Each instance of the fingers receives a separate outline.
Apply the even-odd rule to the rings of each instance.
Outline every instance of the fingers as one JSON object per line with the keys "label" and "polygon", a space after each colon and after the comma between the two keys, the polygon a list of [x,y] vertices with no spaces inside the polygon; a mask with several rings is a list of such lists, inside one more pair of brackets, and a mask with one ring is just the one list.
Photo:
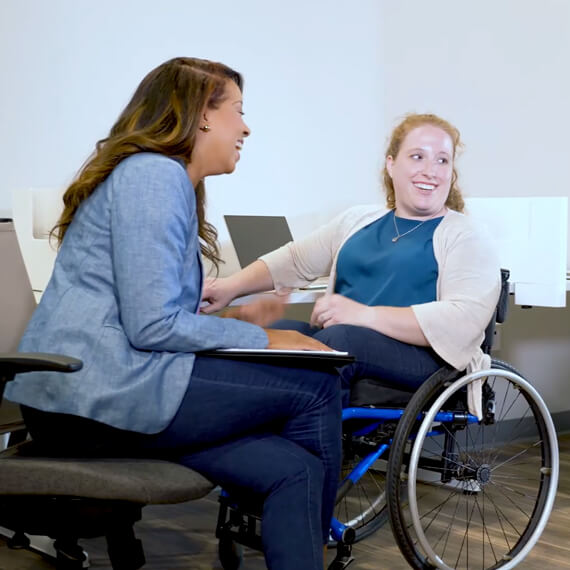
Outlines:
{"label": "fingers", "polygon": [[325,323],[327,320],[326,314],[323,312],[317,312],[313,311],[310,321],[311,326],[316,327],[323,327]]}
{"label": "fingers", "polygon": [[322,299],[324,298],[319,298],[315,303],[313,310],[311,314],[310,321],[311,326],[317,327],[321,326],[320,320],[323,312],[323,306]]}
{"label": "fingers", "polygon": [[228,278],[217,278],[209,277],[204,280],[202,292],[202,300],[203,304],[200,308],[200,311],[205,314],[210,314],[219,311],[230,304],[234,297],[234,293]]}
{"label": "fingers", "polygon": [[273,349],[304,350],[317,350],[332,351],[331,348],[313,338],[304,335],[296,331],[286,330],[266,329],[269,341],[268,348]]}
{"label": "fingers", "polygon": [[310,325],[324,328],[333,315],[333,308],[331,303],[333,295],[326,295],[319,298],[315,303],[310,319]]}
{"label": "fingers", "polygon": [[211,294],[214,287],[215,286],[216,278],[210,277],[208,277],[204,279],[204,280],[202,292],[202,298],[206,298]]}
{"label": "fingers", "polygon": [[336,316],[327,312],[323,312],[315,319],[315,323],[311,325],[322,328],[326,328],[333,325],[341,323]]}
{"label": "fingers", "polygon": [[200,313],[207,314],[211,314],[216,312],[220,310],[226,306],[221,303],[217,302],[209,302],[205,300],[206,301],[200,308]]}

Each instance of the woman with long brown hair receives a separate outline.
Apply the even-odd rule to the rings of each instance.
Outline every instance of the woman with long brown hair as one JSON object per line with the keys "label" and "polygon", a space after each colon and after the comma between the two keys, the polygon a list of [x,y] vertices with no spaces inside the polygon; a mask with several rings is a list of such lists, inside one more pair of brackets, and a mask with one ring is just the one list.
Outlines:
{"label": "woman with long brown hair", "polygon": [[[69,354],[84,361],[84,369],[72,375],[36,371],[11,383],[6,397],[21,404],[32,437],[48,451],[70,454],[162,454],[197,470],[232,492],[237,499],[263,501],[263,545],[269,569],[323,568],[322,547],[327,542],[340,464],[340,390],[337,376],[321,372],[227,360],[199,354],[207,350],[232,347],[255,348],[327,349],[322,343],[294,331],[269,330],[247,320],[201,315],[202,255],[216,265],[219,261],[215,230],[204,218],[204,177],[234,171],[249,130],[243,120],[241,75],[224,65],[199,59],[177,58],[158,66],[144,78],[123,113],[64,194],[64,211],[53,233],[61,243],[52,276],[21,343],[20,350]],[[232,314],[260,323],[268,318],[256,307]]]}

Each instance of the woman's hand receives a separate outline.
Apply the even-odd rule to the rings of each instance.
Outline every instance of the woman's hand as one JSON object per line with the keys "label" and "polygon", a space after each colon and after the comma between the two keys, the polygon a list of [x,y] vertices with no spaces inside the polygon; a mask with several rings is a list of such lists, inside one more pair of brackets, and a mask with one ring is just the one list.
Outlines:
{"label": "woman's hand", "polygon": [[284,312],[288,297],[272,295],[264,295],[252,303],[230,308],[223,313],[222,317],[233,318],[245,321],[264,327],[283,317]]}
{"label": "woman's hand", "polygon": [[321,296],[316,302],[310,320],[311,325],[324,328],[338,324],[348,324],[360,326],[370,326],[368,322],[369,319],[370,307],[347,298],[338,294]]}
{"label": "woman's hand", "polygon": [[236,294],[235,288],[233,285],[232,279],[228,277],[229,278],[206,278],[204,282],[202,297],[202,302],[205,301],[210,304],[202,306],[199,312],[206,314],[210,314],[219,311],[228,305],[235,298]]}
{"label": "woman's hand", "polygon": [[210,304],[201,307],[201,313],[210,314],[218,311],[229,305],[236,297],[267,291],[274,289],[273,279],[266,264],[260,260],[256,260],[244,269],[228,277],[222,278],[209,278],[205,279],[202,295],[202,300]]}
{"label": "woman's hand", "polygon": [[269,340],[268,349],[308,350],[332,351],[333,349],[315,339],[292,330],[265,329]]}
{"label": "woman's hand", "polygon": [[347,324],[369,328],[402,342],[419,346],[431,346],[424,334],[411,307],[371,306],[364,305],[338,294],[320,297],[315,304],[311,317],[311,325],[325,328],[338,324]]}

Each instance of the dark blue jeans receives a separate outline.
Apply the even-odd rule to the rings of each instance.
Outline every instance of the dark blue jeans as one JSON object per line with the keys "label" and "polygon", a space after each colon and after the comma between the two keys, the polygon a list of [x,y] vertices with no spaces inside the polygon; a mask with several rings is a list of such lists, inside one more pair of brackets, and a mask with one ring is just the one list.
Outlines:
{"label": "dark blue jeans", "polygon": [[34,439],[48,443],[58,442],[59,449],[71,453],[75,445],[83,455],[90,449],[99,454],[112,453],[126,456],[136,454],[166,456],[198,471],[230,492],[240,502],[263,503],[262,537],[267,565],[273,570],[323,569],[323,546],[328,539],[341,464],[341,404],[338,374],[319,371],[198,356],[186,394],[176,415],[166,430],[156,435],[145,435],[119,430],[86,419],[25,409],[25,417]]}
{"label": "dark blue jeans", "polygon": [[[360,379],[375,379],[384,381],[388,385],[414,391],[432,374],[446,363],[430,348],[412,345],[397,340],[368,328],[350,325],[334,325],[324,329],[313,327],[307,322],[283,319],[272,324],[271,328],[294,330],[313,337],[336,350],[350,352],[355,358],[355,362],[339,369],[343,396],[343,408],[349,405],[351,386]],[[387,399],[391,397],[391,388],[385,387]]]}

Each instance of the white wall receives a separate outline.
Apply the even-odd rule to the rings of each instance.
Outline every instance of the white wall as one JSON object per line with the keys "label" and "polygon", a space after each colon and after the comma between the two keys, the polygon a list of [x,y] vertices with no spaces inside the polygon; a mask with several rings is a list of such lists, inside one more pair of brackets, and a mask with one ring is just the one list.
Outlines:
{"label": "white wall", "polygon": [[570,196],[570,182],[565,170],[570,158],[568,135],[570,131],[570,73],[570,3],[566,0],[480,0],[476,2],[458,2],[454,0],[434,0],[430,2],[405,0],[384,3],[382,35],[385,59],[383,63],[384,113],[388,129],[393,118],[411,110],[436,112],[459,126],[466,148],[459,163],[461,184],[467,196]]}
{"label": "white wall", "polygon": [[[133,0],[1,0],[0,5],[0,69],[4,70],[0,95],[0,173],[0,214],[9,212],[11,190],[31,186],[57,186],[67,184],[94,147],[94,142],[105,135],[143,76],[156,65],[173,56],[184,55],[220,60],[242,72],[245,78],[244,109],[252,131],[235,174],[209,180],[209,220],[219,228],[222,243],[228,241],[223,214],[285,214],[290,218],[293,234],[306,232],[316,220],[325,220],[354,202],[373,202],[379,190],[377,173],[383,140],[380,40],[379,32],[381,5],[375,0],[364,0],[354,4],[337,0],[266,2],[259,0],[205,2]],[[231,249],[226,272],[235,267]]]}

